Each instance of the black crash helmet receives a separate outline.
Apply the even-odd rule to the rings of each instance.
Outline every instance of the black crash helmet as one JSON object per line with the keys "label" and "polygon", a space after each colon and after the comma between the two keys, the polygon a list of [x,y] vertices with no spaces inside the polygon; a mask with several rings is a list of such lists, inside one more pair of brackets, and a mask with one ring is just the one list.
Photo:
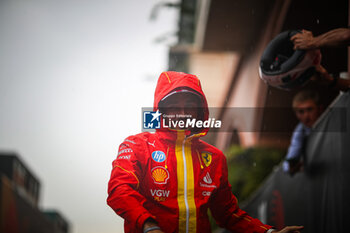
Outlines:
{"label": "black crash helmet", "polygon": [[321,54],[319,50],[293,50],[294,45],[290,38],[297,33],[302,33],[296,30],[292,30],[290,31],[286,31],[279,34],[268,44],[263,53],[260,61],[259,72],[260,78],[268,85],[287,90],[293,89],[301,86],[307,83],[315,71],[315,66],[319,65],[321,60]]}

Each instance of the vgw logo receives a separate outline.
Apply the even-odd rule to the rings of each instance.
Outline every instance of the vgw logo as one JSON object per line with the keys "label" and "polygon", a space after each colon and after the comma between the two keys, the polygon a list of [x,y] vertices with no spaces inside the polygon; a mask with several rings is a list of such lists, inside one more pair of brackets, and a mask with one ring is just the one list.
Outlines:
{"label": "vgw logo", "polygon": [[143,114],[143,128],[146,129],[159,129],[161,125],[160,122],[161,122],[160,120],[161,112],[160,114],[158,109],[156,112],[150,111],[144,111]]}

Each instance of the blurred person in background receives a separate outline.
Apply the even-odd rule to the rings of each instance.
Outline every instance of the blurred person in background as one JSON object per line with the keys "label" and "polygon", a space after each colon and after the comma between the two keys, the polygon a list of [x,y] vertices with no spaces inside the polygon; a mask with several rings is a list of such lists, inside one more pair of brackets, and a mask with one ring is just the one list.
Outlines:
{"label": "blurred person in background", "polygon": [[300,121],[294,130],[292,136],[290,145],[287,153],[286,158],[283,164],[283,170],[291,175],[293,175],[297,172],[302,168],[303,161],[305,154],[305,149],[307,138],[311,131],[312,126],[316,121],[322,112],[322,108],[320,102],[318,93],[316,91],[308,90],[302,90],[295,95],[293,99],[292,106],[298,120]]}
{"label": "blurred person in background", "polygon": [[[293,99],[292,106],[297,118],[300,122],[296,127],[293,132],[290,145],[284,162],[283,163],[283,171],[292,175],[301,170],[303,165],[303,161],[305,158],[305,149],[308,135],[309,135],[314,124],[323,111],[323,107],[320,102],[319,94],[315,91],[311,90],[302,90],[296,94]],[[350,87],[350,80],[346,79],[341,79],[335,76],[330,75],[327,71],[323,66],[320,65],[316,67],[316,73],[311,79],[321,85],[325,85],[332,89],[343,91],[348,91]]]}

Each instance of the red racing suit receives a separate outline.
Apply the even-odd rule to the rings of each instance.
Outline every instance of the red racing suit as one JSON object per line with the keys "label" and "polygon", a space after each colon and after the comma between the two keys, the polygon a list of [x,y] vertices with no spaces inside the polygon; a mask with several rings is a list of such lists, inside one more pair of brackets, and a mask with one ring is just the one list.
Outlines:
{"label": "red racing suit", "polygon": [[[207,133],[207,128],[196,134],[192,134],[188,131],[161,129],[152,134],[147,132],[128,137],[120,146],[117,157],[114,161],[108,188],[108,194],[107,203],[113,210],[125,220],[124,225],[125,233],[141,233],[144,222],[149,218],[153,218],[165,233],[206,233],[211,231],[207,213],[209,208],[218,225],[233,232],[256,233],[265,232],[272,227],[263,224],[257,219],[253,219],[238,207],[237,200],[232,193],[228,179],[226,158],[222,152],[213,146],[204,142],[199,138]],[[208,119],[208,110],[207,103],[198,78],[196,76],[183,73],[171,72],[163,72],[159,78],[155,94],[154,110],[158,110],[158,104],[161,99],[173,90],[182,87],[190,88],[200,94],[205,112],[205,119]]]}

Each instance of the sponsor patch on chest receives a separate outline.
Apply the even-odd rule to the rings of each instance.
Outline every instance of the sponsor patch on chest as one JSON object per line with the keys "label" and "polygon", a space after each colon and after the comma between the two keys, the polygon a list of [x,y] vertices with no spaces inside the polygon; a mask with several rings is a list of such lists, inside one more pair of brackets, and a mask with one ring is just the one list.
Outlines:
{"label": "sponsor patch on chest", "polygon": [[154,181],[154,183],[159,184],[166,184],[168,180],[170,175],[169,174],[168,170],[163,167],[159,166],[155,167],[151,170],[151,175]]}
{"label": "sponsor patch on chest", "polygon": [[150,192],[152,196],[155,199],[153,200],[160,201],[164,201],[169,197],[170,191],[170,190],[154,189],[150,189]]}
{"label": "sponsor patch on chest", "polygon": [[151,157],[152,155],[152,159],[156,162],[159,162],[160,163],[165,161],[166,157],[165,153],[161,151],[153,151]]}
{"label": "sponsor patch on chest", "polygon": [[201,154],[201,158],[204,163],[206,166],[207,167],[211,164],[212,160],[212,153],[208,152],[202,152]]}
{"label": "sponsor patch on chest", "polygon": [[200,186],[204,188],[213,189],[217,188],[218,187],[214,184],[212,179],[208,171],[201,180],[200,182]]}

